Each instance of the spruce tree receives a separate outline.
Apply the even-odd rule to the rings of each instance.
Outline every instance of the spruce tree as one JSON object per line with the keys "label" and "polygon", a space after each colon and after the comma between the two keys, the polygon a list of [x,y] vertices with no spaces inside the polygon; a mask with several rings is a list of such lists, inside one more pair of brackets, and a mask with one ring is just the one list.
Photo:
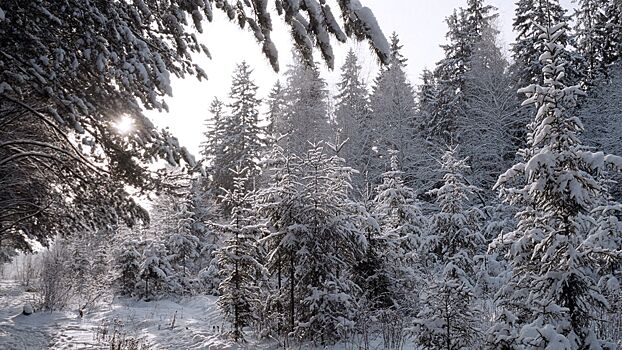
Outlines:
{"label": "spruce tree", "polygon": [[[515,81],[514,85],[517,89],[533,83],[543,84],[541,73],[543,67],[539,59],[540,54],[544,51],[544,44],[539,38],[540,32],[539,27],[546,27],[561,23],[567,23],[569,19],[565,11],[559,3],[559,0],[517,0],[513,28],[517,36],[512,46],[512,56],[514,63],[511,68]],[[564,58],[568,63],[566,75],[570,81],[578,81],[583,78],[584,59],[580,54],[569,51],[564,51]],[[576,39],[568,32],[564,32],[558,41],[563,45],[574,45]]]}
{"label": "spruce tree", "polygon": [[403,173],[399,168],[397,152],[391,152],[391,170],[382,174],[383,182],[376,188],[377,194],[373,201],[372,214],[378,226],[377,233],[370,237],[368,249],[379,259],[379,266],[374,273],[380,275],[373,278],[387,283],[386,289],[378,288],[368,291],[377,305],[403,316],[410,314],[415,305],[413,299],[420,280],[420,272],[425,262],[424,252],[427,235],[429,229],[427,219],[422,213],[414,190],[405,184],[402,178]]}
{"label": "spruce tree", "polygon": [[203,140],[200,145],[201,149],[200,152],[203,159],[208,167],[212,162],[218,151],[220,146],[223,141],[223,133],[224,129],[223,124],[225,111],[224,110],[225,105],[221,100],[216,97],[212,101],[209,108],[210,118],[206,119],[205,124],[206,130],[203,134]]}
{"label": "spruce tree", "polygon": [[598,80],[607,76],[607,67],[608,63],[605,58],[606,54],[606,47],[611,45],[610,40],[613,38],[607,25],[608,20],[605,13],[608,0],[580,0],[575,15],[576,20],[575,26],[577,50],[582,54],[585,59],[585,74],[589,84],[593,84]]}
{"label": "spruce tree", "polygon": [[270,147],[275,141],[275,140],[287,133],[284,116],[284,114],[286,107],[286,103],[284,89],[279,80],[274,85],[268,96],[267,101],[268,106],[267,119],[269,123],[266,129],[267,136],[269,137]]}
{"label": "spruce tree", "polygon": [[361,66],[359,65],[357,57],[351,48],[346,57],[345,63],[341,68],[341,80],[337,83],[338,92],[336,98],[337,102],[336,105],[335,116],[337,139],[335,144],[339,145],[345,142],[339,153],[346,161],[347,165],[359,171],[360,175],[355,177],[355,185],[358,192],[363,192],[364,176],[367,172],[368,160],[367,158],[371,151],[369,144],[367,129],[369,126],[369,108],[368,93],[365,84],[361,79]]}
{"label": "spruce tree", "polygon": [[284,155],[281,149],[274,154],[280,155],[273,177],[273,186],[260,192],[260,211],[268,218],[273,231],[265,240],[269,250],[268,266],[277,278],[279,288],[273,298],[277,314],[286,315],[288,323],[282,327],[301,340],[311,340],[324,344],[329,344],[345,337],[353,330],[357,306],[357,286],[353,283],[352,269],[358,257],[362,256],[365,246],[363,233],[353,224],[359,221],[359,215],[348,198],[349,183],[352,170],[344,165],[343,159],[335,156],[329,157],[320,145],[312,145],[302,158],[292,155]]}
{"label": "spruce tree", "polygon": [[447,37],[448,43],[442,46],[445,53],[443,59],[438,62],[434,71],[434,76],[437,83],[437,88],[434,106],[427,124],[428,131],[435,135],[436,141],[441,144],[450,144],[458,141],[457,126],[461,119],[469,119],[464,114],[467,105],[464,94],[465,90],[465,76],[471,69],[476,44],[480,42],[485,32],[490,28],[492,19],[497,16],[491,12],[495,9],[490,6],[485,6],[481,0],[469,0],[466,8],[460,8],[454,11],[446,20],[448,27]]}
{"label": "spruce tree", "polygon": [[142,250],[141,259],[139,267],[139,275],[140,279],[137,288],[140,296],[147,300],[160,297],[167,294],[174,293],[181,290],[181,286],[178,282],[178,276],[171,265],[169,258],[169,253],[164,243],[158,238],[151,238],[142,242]]}
{"label": "spruce tree", "polygon": [[443,186],[430,192],[436,197],[437,212],[431,216],[430,238],[426,243],[430,250],[430,257],[435,268],[429,269],[431,273],[421,294],[422,307],[415,320],[416,338],[417,343],[429,349],[457,349],[465,347],[477,347],[479,338],[481,318],[474,291],[475,276],[474,265],[474,255],[482,250],[484,241],[480,231],[481,219],[481,212],[469,203],[469,199],[477,189],[467,184],[463,174],[468,167],[465,159],[460,160],[456,158],[456,147],[451,147],[442,157],[442,169],[445,173]]}
{"label": "spruce tree", "polygon": [[477,186],[487,191],[482,192],[487,199],[493,197],[492,188],[499,174],[503,172],[511,163],[516,149],[523,144],[523,127],[527,121],[522,119],[525,113],[519,113],[520,103],[512,86],[512,77],[507,73],[508,63],[497,44],[497,32],[493,27],[483,27],[479,41],[474,43],[469,72],[464,73],[464,90],[463,94],[465,103],[461,118],[457,118],[455,127],[459,136],[461,156],[469,158],[470,172],[471,178]]}
{"label": "spruce tree", "polygon": [[409,183],[413,180],[414,164],[416,160],[412,159],[418,154],[415,149],[415,127],[417,123],[415,119],[416,114],[414,90],[407,78],[405,70],[406,66],[406,60],[401,53],[402,46],[395,32],[391,37],[391,60],[388,66],[383,68],[376,79],[370,98],[370,107],[371,111],[369,133],[372,133],[368,136],[372,150],[368,170],[368,178],[370,182],[376,184],[382,181],[381,174],[391,168],[389,150],[398,150],[398,158],[404,172],[405,181]]}
{"label": "spruce tree", "polygon": [[172,211],[168,214],[173,220],[173,226],[169,228],[171,231],[166,233],[165,243],[170,254],[168,257],[173,268],[177,274],[179,282],[182,288],[179,292],[184,293],[192,290],[191,282],[196,274],[196,261],[199,257],[201,250],[201,242],[194,228],[194,221],[192,204],[187,193],[173,207],[168,209]]}
{"label": "spruce tree", "polygon": [[237,65],[232,80],[231,89],[229,94],[228,113],[224,115],[217,134],[221,139],[215,153],[211,169],[213,186],[229,190],[233,188],[233,176],[229,170],[239,167],[247,169],[246,177],[248,182],[244,188],[251,191],[254,178],[259,174],[258,161],[266,142],[262,136],[263,131],[259,124],[259,107],[260,101],[257,97],[257,86],[251,79],[252,69],[245,61]]}
{"label": "spruce tree", "polygon": [[301,155],[309,149],[309,142],[314,143],[332,139],[328,115],[328,94],[326,82],[320,75],[319,69],[315,66],[310,66],[303,62],[300,56],[294,55],[294,62],[285,73],[287,78],[286,85],[283,92],[286,103],[281,119],[276,121],[279,126],[279,133],[286,136],[281,139],[280,144],[286,151]]}
{"label": "spruce tree", "polygon": [[230,223],[223,225],[216,224],[215,228],[227,237],[223,246],[216,253],[220,269],[221,282],[218,288],[220,293],[218,304],[232,328],[228,334],[235,342],[244,340],[243,328],[253,325],[258,314],[259,306],[259,292],[260,284],[264,277],[261,252],[258,241],[263,235],[264,227],[253,214],[251,207],[251,195],[245,187],[248,182],[246,175],[247,169],[236,168],[231,170],[234,176],[234,185],[233,190],[224,190],[223,201],[231,208]]}
{"label": "spruce tree", "polygon": [[525,160],[515,165],[498,178],[497,186],[506,200],[520,208],[517,218],[518,222],[514,232],[498,237],[496,245],[504,244],[509,248],[506,257],[512,267],[510,281],[498,292],[502,310],[496,324],[489,331],[490,347],[497,349],[523,348],[528,349],[551,347],[562,349],[599,349],[607,345],[594,333],[594,319],[598,311],[605,307],[607,303],[597,283],[602,272],[596,258],[619,253],[610,237],[604,240],[595,238],[603,231],[593,229],[597,207],[608,197],[601,178],[603,170],[609,166],[619,168],[622,164],[622,158],[588,150],[581,143],[578,137],[583,128],[579,119],[569,114],[582,92],[578,85],[566,86],[565,68],[567,64],[564,44],[566,23],[561,23],[547,28],[540,27],[539,46],[545,48],[540,56],[543,85],[532,84],[520,90],[528,96],[523,104],[534,104],[538,113],[529,125],[528,146],[519,153]]}

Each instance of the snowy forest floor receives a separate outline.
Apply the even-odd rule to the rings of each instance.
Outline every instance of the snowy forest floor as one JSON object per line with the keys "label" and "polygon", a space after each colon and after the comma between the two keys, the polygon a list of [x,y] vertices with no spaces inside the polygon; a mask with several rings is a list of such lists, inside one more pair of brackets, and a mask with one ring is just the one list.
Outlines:
{"label": "snowy forest floor", "polygon": [[[110,349],[110,338],[115,329],[117,338],[136,339],[140,345],[136,350],[235,349],[254,349],[269,350],[281,348],[276,341],[258,340],[251,335],[247,335],[246,342],[241,344],[231,343],[222,333],[224,323],[216,305],[217,297],[204,296],[181,297],[148,302],[118,298],[94,309],[88,310],[81,319],[75,310],[49,312],[39,311],[29,315],[22,315],[23,307],[34,300],[35,296],[14,280],[0,280],[0,349],[5,350],[79,349],[100,350]],[[336,350],[360,349],[356,344],[349,342],[321,348]],[[288,347],[294,349],[316,349],[311,345],[298,344]],[[381,339],[376,339],[369,348],[375,349],[383,348]],[[406,345],[403,349],[412,349]],[[173,318],[175,322],[172,328]]]}
{"label": "snowy forest floor", "polygon": [[[38,312],[27,316],[22,314],[23,306],[33,300],[34,295],[27,292],[18,282],[10,280],[0,280],[0,349],[6,350],[21,349],[110,349],[109,342],[100,339],[103,331],[112,332],[115,324],[119,335],[138,339],[144,347],[138,349],[177,349],[278,349],[276,343],[261,343],[250,340],[246,344],[239,345],[228,342],[220,332],[223,326],[221,318],[216,306],[216,297],[202,296],[148,302],[123,299],[116,299],[111,303],[85,313],[80,319],[76,311],[52,312]],[[173,318],[175,322],[172,328]]]}

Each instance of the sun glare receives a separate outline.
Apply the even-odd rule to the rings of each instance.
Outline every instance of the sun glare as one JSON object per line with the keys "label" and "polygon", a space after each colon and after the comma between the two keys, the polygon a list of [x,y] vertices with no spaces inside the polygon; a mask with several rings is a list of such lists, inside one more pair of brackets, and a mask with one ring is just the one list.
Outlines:
{"label": "sun glare", "polygon": [[127,134],[131,132],[134,128],[134,120],[130,117],[126,115],[123,115],[114,125],[116,129],[117,129],[119,133],[123,134]]}

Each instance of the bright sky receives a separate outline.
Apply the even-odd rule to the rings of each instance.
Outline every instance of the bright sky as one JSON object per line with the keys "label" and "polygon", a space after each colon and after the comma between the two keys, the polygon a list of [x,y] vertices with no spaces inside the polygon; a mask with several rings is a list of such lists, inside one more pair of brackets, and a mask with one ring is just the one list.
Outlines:
{"label": "bright sky", "polygon": [[[170,108],[170,113],[151,112],[147,114],[160,126],[167,126],[198,159],[198,152],[204,130],[204,122],[208,115],[209,104],[215,96],[226,100],[229,90],[231,76],[236,64],[245,59],[255,70],[253,76],[256,83],[260,86],[259,97],[264,99],[276,80],[281,78],[291,60],[291,40],[282,19],[273,15],[275,30],[273,38],[279,52],[280,74],[274,73],[251,34],[246,30],[239,30],[238,26],[227,21],[221,13],[217,13],[213,23],[204,25],[205,33],[201,38],[211,51],[212,60],[201,57],[197,60],[207,73],[209,80],[200,82],[192,78],[181,80],[176,78],[173,82],[173,97],[166,100]],[[398,35],[403,46],[403,54],[408,60],[408,71],[411,82],[417,82],[422,71],[426,67],[433,68],[435,63],[442,57],[443,52],[439,45],[444,44],[447,28],[444,20],[456,7],[465,7],[468,0],[360,0],[364,5],[371,7],[387,39],[394,30]],[[327,69],[323,69],[323,76],[332,87],[339,77],[339,68],[343,63],[347,50],[351,47],[358,53],[365,80],[372,83],[378,68],[375,59],[370,54],[367,44],[352,42],[341,44],[333,40],[335,55],[335,70],[331,72]],[[501,32],[501,41],[506,48],[513,39],[512,22],[514,15],[514,0],[488,0],[487,3],[497,7],[499,14],[499,28]],[[575,5],[570,0],[561,0],[562,5],[569,10]],[[338,5],[330,1],[334,13],[338,12]]]}

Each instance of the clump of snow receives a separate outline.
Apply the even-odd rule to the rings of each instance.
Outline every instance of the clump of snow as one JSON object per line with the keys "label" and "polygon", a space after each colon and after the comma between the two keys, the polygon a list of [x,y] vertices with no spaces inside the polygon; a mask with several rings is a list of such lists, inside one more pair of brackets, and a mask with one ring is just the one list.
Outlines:
{"label": "clump of snow", "polygon": [[23,306],[23,311],[21,312],[25,315],[30,315],[34,313],[34,310],[32,305],[28,303]]}

